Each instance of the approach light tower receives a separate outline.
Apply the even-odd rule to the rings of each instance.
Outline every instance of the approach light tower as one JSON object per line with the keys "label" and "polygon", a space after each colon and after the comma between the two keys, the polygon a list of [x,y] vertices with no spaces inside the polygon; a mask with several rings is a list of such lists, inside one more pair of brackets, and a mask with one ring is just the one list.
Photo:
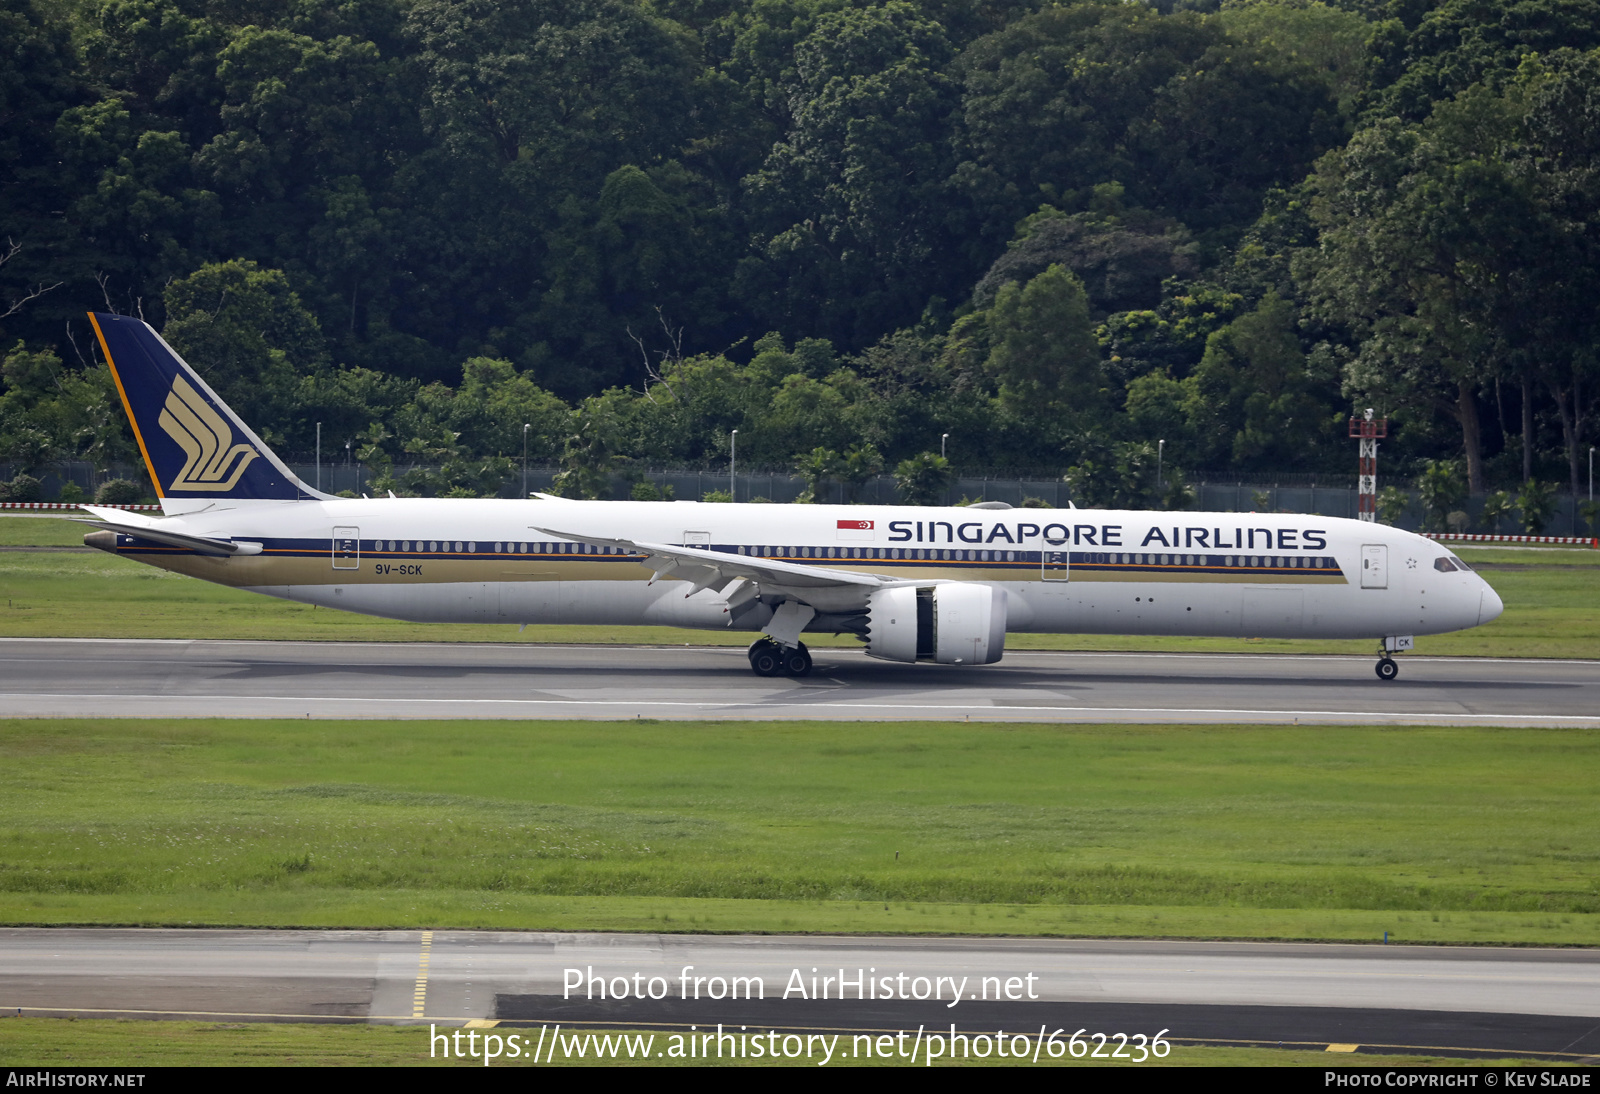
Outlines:
{"label": "approach light tower", "polygon": [[1378,440],[1387,436],[1387,418],[1374,418],[1373,408],[1367,408],[1361,418],[1353,417],[1349,418],[1349,437],[1359,439],[1358,510],[1358,519],[1367,522],[1376,522],[1376,465]]}

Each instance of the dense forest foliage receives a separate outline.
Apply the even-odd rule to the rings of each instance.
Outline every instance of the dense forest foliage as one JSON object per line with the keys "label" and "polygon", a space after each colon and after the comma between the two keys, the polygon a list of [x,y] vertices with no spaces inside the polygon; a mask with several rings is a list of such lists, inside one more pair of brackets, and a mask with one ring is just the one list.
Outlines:
{"label": "dense forest foliage", "polygon": [[0,0],[0,352],[0,459],[23,471],[72,457],[105,466],[132,453],[85,309],[143,315],[286,454],[350,446],[381,484],[418,493],[498,491],[522,455],[566,467],[563,489],[591,496],[628,465],[724,465],[735,429],[740,462],[850,483],[887,468],[937,478],[942,439],[955,467],[1065,474],[1084,500],[1182,504],[1138,486],[1158,440],[1170,465],[1213,471],[1344,471],[1355,463],[1345,419],[1369,405],[1393,420],[1387,463],[1482,491],[1542,479],[1580,491],[1600,387],[1600,0],[1165,0],[1155,3],[986,0]]}

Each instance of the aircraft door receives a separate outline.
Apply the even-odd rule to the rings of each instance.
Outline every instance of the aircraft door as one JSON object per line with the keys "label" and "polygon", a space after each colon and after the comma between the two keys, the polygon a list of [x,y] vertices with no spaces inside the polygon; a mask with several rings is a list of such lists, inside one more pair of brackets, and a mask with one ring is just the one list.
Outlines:
{"label": "aircraft door", "polygon": [[1046,581],[1055,581],[1064,582],[1070,580],[1070,541],[1050,538],[1046,535],[1041,544],[1041,580]]}
{"label": "aircraft door", "polygon": [[707,531],[696,531],[686,530],[683,535],[683,546],[703,547],[709,549],[711,545],[711,534]]}
{"label": "aircraft door", "polygon": [[1387,546],[1380,544],[1367,544],[1362,547],[1361,588],[1387,589]]}
{"label": "aircraft door", "polygon": [[351,526],[340,526],[333,529],[331,553],[333,570],[359,570],[359,528]]}

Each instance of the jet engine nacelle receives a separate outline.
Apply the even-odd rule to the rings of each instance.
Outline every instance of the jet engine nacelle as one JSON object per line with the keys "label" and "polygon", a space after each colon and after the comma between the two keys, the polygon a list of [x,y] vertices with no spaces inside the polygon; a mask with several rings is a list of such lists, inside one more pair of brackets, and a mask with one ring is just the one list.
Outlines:
{"label": "jet engine nacelle", "polygon": [[871,595],[868,605],[868,655],[900,662],[932,661],[943,664],[989,664],[999,661],[1003,655],[1007,615],[1007,600],[1004,588],[974,583],[946,583],[922,587],[906,586],[879,590]]}

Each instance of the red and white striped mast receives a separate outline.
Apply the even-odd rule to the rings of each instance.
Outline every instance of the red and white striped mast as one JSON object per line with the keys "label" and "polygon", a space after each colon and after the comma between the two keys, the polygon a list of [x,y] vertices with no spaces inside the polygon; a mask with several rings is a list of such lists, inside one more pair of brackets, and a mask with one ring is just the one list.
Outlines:
{"label": "red and white striped mast", "polygon": [[1387,436],[1387,418],[1374,418],[1374,410],[1367,407],[1362,418],[1350,417],[1349,422],[1349,436],[1359,440],[1358,519],[1367,522],[1376,522],[1376,468],[1378,440]]}

